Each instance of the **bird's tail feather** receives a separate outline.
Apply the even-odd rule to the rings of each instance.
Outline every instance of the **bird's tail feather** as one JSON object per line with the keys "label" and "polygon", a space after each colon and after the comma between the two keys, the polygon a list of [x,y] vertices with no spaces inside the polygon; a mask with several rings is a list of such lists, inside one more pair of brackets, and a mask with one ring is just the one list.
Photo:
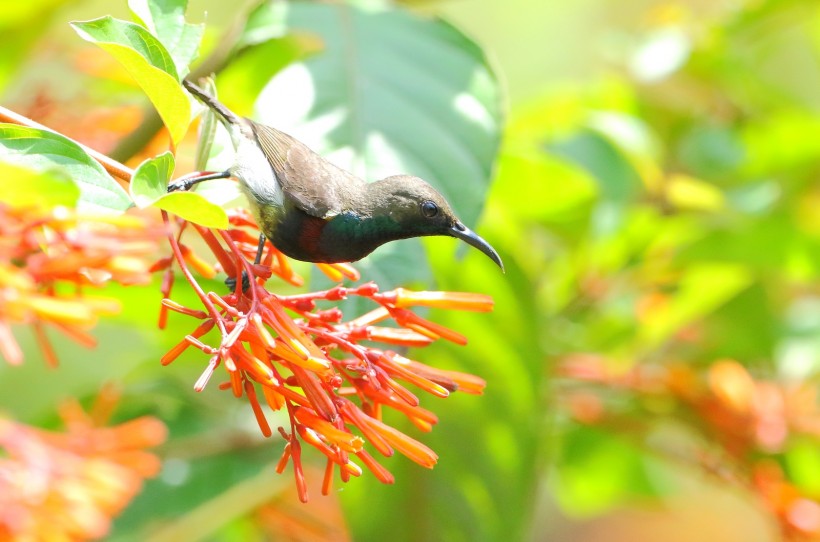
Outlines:
{"label": "bird's tail feather", "polygon": [[228,109],[213,96],[209,94],[192,82],[186,79],[182,81],[182,85],[192,94],[196,97],[204,104],[224,119],[228,124],[240,124],[240,119],[232,112]]}

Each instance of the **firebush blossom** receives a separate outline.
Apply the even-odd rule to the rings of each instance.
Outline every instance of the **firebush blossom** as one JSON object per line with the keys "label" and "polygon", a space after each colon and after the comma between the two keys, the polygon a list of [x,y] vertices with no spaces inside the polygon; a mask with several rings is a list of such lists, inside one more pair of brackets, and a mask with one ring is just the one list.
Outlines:
{"label": "firebush blossom", "polygon": [[157,250],[157,228],[144,218],[130,215],[114,216],[89,216],[61,207],[48,210],[31,207],[14,207],[0,204],[0,356],[13,365],[23,362],[22,351],[11,332],[11,324],[26,324],[32,326],[46,362],[53,366],[57,366],[57,357],[46,336],[45,327],[52,327],[87,347],[97,343],[88,332],[100,316],[118,313],[121,305],[116,298],[88,295],[85,291],[112,281],[125,285],[146,284],[151,280],[147,258]]}
{"label": "firebush blossom", "polygon": [[[486,383],[473,375],[431,367],[401,355],[396,350],[406,347],[422,347],[440,339],[466,345],[466,337],[415,313],[414,306],[475,311],[492,311],[492,298],[481,294],[446,292],[416,292],[400,288],[382,293],[373,281],[349,287],[340,285],[326,290],[294,295],[278,295],[264,288],[265,281],[273,274],[294,286],[304,283],[282,254],[270,246],[260,265],[249,264],[257,248],[257,230],[245,211],[234,212],[230,217],[233,228],[227,231],[211,230],[165,217],[174,258],[202,303],[202,307],[184,307],[170,298],[174,277],[171,258],[160,260],[152,269],[165,272],[161,323],[171,310],[198,320],[199,324],[161,359],[167,365],[192,346],[208,356],[207,366],[193,387],[201,392],[221,365],[228,379],[218,386],[248,400],[263,436],[270,437],[274,432],[266,417],[263,405],[274,411],[286,410],[290,424],[277,430],[287,443],[277,469],[280,473],[291,463],[300,500],[308,500],[301,454],[306,443],[327,457],[322,489],[325,495],[331,490],[335,471],[344,483],[362,473],[361,464],[386,484],[395,480],[373,455],[390,456],[397,451],[424,467],[433,468],[438,457],[429,447],[388,425],[382,418],[384,407],[399,412],[422,431],[430,431],[438,419],[434,413],[420,406],[420,399],[405,384],[439,397],[446,397],[454,390],[480,395]],[[235,288],[227,293],[205,292],[195,280],[192,269],[209,278],[220,268],[236,280]],[[336,303],[353,295],[372,301],[373,310],[347,321],[339,307],[319,308],[319,303]],[[200,236],[219,263],[214,267],[181,242],[182,231],[191,228]],[[318,265],[332,280],[360,279],[354,267],[344,264]],[[215,328],[218,332],[218,345],[207,344],[202,338]],[[242,272],[250,279],[243,290]]]}
{"label": "firebush blossom", "polygon": [[[265,281],[274,275],[295,287],[304,283],[284,255],[271,246],[259,264],[251,264],[256,251],[258,231],[250,215],[241,209],[231,212],[229,230],[211,230],[162,213],[162,225],[138,215],[86,217],[60,207],[49,210],[0,206],[0,355],[13,365],[23,362],[22,352],[11,332],[11,324],[31,324],[47,363],[56,367],[58,359],[46,336],[44,327],[51,326],[90,348],[96,343],[89,331],[101,315],[116,313],[120,308],[117,299],[88,295],[87,290],[113,281],[125,285],[149,283],[151,273],[163,273],[159,327],[164,328],[170,311],[196,319],[199,324],[160,360],[166,366],[191,346],[208,355],[208,364],[193,388],[201,392],[221,365],[228,379],[218,386],[248,400],[263,436],[270,437],[277,431],[286,442],[278,468],[280,474],[290,463],[295,473],[297,492],[302,502],[308,499],[301,455],[305,443],[327,457],[322,492],[330,493],[336,471],[343,483],[369,469],[383,483],[394,483],[393,475],[377,461],[376,456],[390,457],[397,451],[424,467],[433,468],[438,456],[425,445],[387,424],[382,415],[385,408],[399,412],[421,431],[430,431],[438,419],[406,385],[442,398],[457,390],[480,395],[486,382],[469,374],[431,367],[400,354],[407,347],[424,347],[441,338],[464,346],[468,338],[413,311],[417,307],[478,311],[492,311],[493,299],[481,294],[446,292],[417,292],[399,288],[383,292],[372,282],[294,295],[279,295],[266,289]],[[202,303],[200,307],[185,307],[171,299],[177,266]],[[194,276],[211,279],[221,271],[236,279],[236,287],[227,293],[205,292]],[[365,298],[374,306],[368,313],[348,320],[335,303],[352,296]],[[317,264],[332,281],[360,281],[359,272],[349,264]],[[289,423],[273,431],[264,410],[287,411]],[[167,236],[172,254],[148,264],[163,233]],[[214,329],[220,336],[215,345],[207,344],[205,336]],[[4,421],[5,431],[17,431],[15,423]],[[116,165],[125,179],[131,174],[127,167]],[[203,245],[212,256],[199,256]],[[200,238],[187,241],[192,231]]]}
{"label": "firebush blossom", "polygon": [[74,401],[64,404],[60,414],[66,428],[65,432],[44,431],[0,416],[0,540],[32,541],[76,541],[100,538],[108,534],[112,518],[120,513],[142,488],[143,480],[159,474],[160,459],[144,449],[163,443],[167,432],[165,426],[155,418],[143,417],[110,427],[104,426],[116,400],[116,395],[109,389],[103,391],[88,414]]}
{"label": "firebush blossom", "polygon": [[[248,400],[262,433],[268,437],[274,434],[262,407],[288,412],[289,425],[277,429],[286,442],[278,471],[292,463],[300,500],[308,500],[301,457],[302,445],[306,443],[327,457],[322,493],[330,492],[336,470],[344,482],[368,469],[383,483],[393,483],[393,476],[373,456],[392,456],[395,450],[428,469],[434,466],[438,457],[429,447],[388,425],[382,417],[384,407],[399,412],[422,431],[430,431],[438,419],[407,386],[444,398],[454,391],[481,394],[486,383],[473,375],[430,367],[397,352],[408,347],[424,347],[439,339],[466,345],[466,337],[415,313],[413,307],[490,311],[494,302],[487,295],[449,292],[416,292],[400,288],[382,293],[373,282],[283,297],[269,291],[263,284],[273,275],[297,287],[304,282],[283,254],[272,247],[258,266],[247,262],[255,254],[258,231],[248,213],[240,210],[231,213],[232,228],[226,231],[208,229],[163,215],[172,255],[147,265],[147,256],[156,253],[158,233],[163,232],[138,216],[82,217],[66,209],[39,211],[0,206],[0,353],[11,364],[21,364],[23,355],[11,332],[11,323],[32,325],[46,361],[55,367],[58,359],[43,330],[48,325],[89,347],[96,343],[89,331],[100,316],[118,312],[117,299],[88,295],[86,289],[112,281],[124,284],[148,284],[151,272],[164,272],[159,327],[164,327],[170,310],[199,320],[199,324],[160,360],[167,366],[190,346],[208,355],[208,364],[193,388],[201,392],[221,364],[228,378],[220,387]],[[175,280],[174,260],[203,303],[199,308],[184,307],[169,297]],[[339,307],[319,308],[318,304],[331,304],[352,296],[367,298],[374,309],[353,319],[346,319]],[[212,279],[220,270],[237,278],[237,287],[228,293],[204,292],[193,274]],[[332,281],[359,280],[359,273],[348,264],[317,265]],[[197,233],[216,259],[215,265],[182,241],[185,230]],[[213,328],[219,332],[219,343],[212,347],[201,340]],[[254,278],[242,289],[242,273]]]}

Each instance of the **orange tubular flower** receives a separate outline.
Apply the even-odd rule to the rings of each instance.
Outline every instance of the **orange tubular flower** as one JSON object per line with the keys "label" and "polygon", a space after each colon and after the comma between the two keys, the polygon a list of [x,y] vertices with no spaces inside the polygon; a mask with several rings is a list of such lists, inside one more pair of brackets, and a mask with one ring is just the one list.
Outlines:
{"label": "orange tubular flower", "polygon": [[459,292],[417,292],[398,288],[392,292],[386,293],[381,296],[385,301],[389,301],[397,307],[404,308],[415,306],[423,306],[459,310],[482,312],[492,311],[494,302],[491,297],[483,294]]}
{"label": "orange tubular flower", "polygon": [[[279,470],[292,461],[301,500],[307,499],[301,462],[302,443],[308,443],[328,457],[323,486],[329,492],[336,467],[343,482],[362,473],[355,460],[359,460],[384,483],[392,483],[393,477],[364,450],[369,445],[386,457],[396,450],[427,468],[436,464],[434,452],[381,421],[384,407],[403,413],[421,431],[430,431],[438,418],[420,406],[421,399],[407,385],[442,398],[457,390],[480,394],[485,382],[477,377],[433,368],[371,345],[374,341],[389,347],[423,347],[441,338],[464,345],[467,337],[412,312],[414,306],[486,312],[492,309],[492,300],[485,295],[448,292],[414,292],[402,289],[381,293],[373,282],[290,296],[274,295],[262,285],[273,274],[295,286],[304,281],[295,274],[287,258],[270,246],[259,265],[249,265],[257,246],[252,220],[243,211],[232,211],[229,217],[234,228],[226,231],[211,230],[162,216],[173,255],[146,264],[146,258],[153,258],[159,231],[140,217],[81,218],[63,210],[35,211],[0,206],[0,354],[8,363],[20,364],[24,357],[11,331],[11,324],[31,324],[47,362],[54,366],[58,359],[47,338],[46,327],[53,327],[84,345],[93,347],[94,339],[87,331],[101,316],[119,311],[117,300],[87,296],[83,290],[112,280],[124,284],[148,283],[152,272],[163,273],[159,326],[163,328],[171,312],[196,319],[198,325],[161,358],[168,365],[191,346],[208,355],[208,363],[193,388],[202,391],[221,364],[227,372],[227,381],[218,386],[248,400],[263,435],[274,434],[264,411],[286,409],[290,422],[289,432],[279,428],[288,443]],[[353,295],[367,299],[375,305],[369,313],[347,321],[339,307],[317,309],[317,303],[335,303]],[[174,263],[201,300],[201,306],[186,307],[170,299],[175,280]],[[191,270],[208,279],[221,269],[237,280],[235,289],[225,294],[203,291]],[[349,264],[320,265],[320,269],[335,280],[359,280],[359,273]],[[200,257],[191,247],[202,244],[180,242],[183,231],[199,235],[214,257]],[[202,339],[214,329],[219,335],[218,344],[208,345]],[[398,328],[382,323],[391,319]]]}
{"label": "orange tubular flower", "polygon": [[[221,231],[193,228],[206,242],[219,266],[237,280],[237,286],[228,293],[205,292],[199,285],[190,268],[205,270],[208,276],[212,267],[190,253],[170,227],[167,234],[177,264],[201,300],[202,307],[184,307],[169,299],[162,301],[165,309],[200,320],[195,330],[162,358],[164,364],[170,363],[187,347],[194,346],[210,357],[207,366],[194,388],[201,391],[220,364],[226,369],[228,380],[218,387],[247,398],[264,436],[272,434],[264,410],[287,410],[290,428],[278,427],[287,444],[276,471],[281,472],[292,462],[300,500],[308,500],[301,461],[303,442],[327,456],[322,486],[324,494],[330,491],[336,470],[343,482],[362,473],[357,459],[383,483],[393,483],[393,476],[366,451],[370,446],[384,456],[392,456],[395,450],[424,467],[433,468],[438,456],[418,441],[389,426],[381,417],[385,407],[402,413],[420,430],[429,432],[438,421],[436,415],[420,406],[421,400],[407,385],[444,399],[457,390],[480,395],[485,383],[479,377],[437,369],[371,345],[375,341],[389,346],[425,346],[441,338],[466,345],[467,337],[412,312],[414,306],[485,312],[493,309],[492,299],[485,295],[450,292],[414,292],[402,289],[381,293],[374,283],[285,296],[273,294],[262,285],[271,273],[292,284],[300,282],[284,256],[270,246],[260,265],[248,264],[256,248],[255,237],[240,229]],[[318,309],[317,303],[335,303],[353,295],[373,302],[373,310],[348,322],[338,307]],[[319,265],[323,272],[335,280],[360,278],[350,265]],[[252,223],[242,212],[231,215],[231,224],[240,228],[252,228]],[[220,333],[219,344],[205,345],[199,339],[213,327]],[[391,319],[398,327],[376,325]]]}

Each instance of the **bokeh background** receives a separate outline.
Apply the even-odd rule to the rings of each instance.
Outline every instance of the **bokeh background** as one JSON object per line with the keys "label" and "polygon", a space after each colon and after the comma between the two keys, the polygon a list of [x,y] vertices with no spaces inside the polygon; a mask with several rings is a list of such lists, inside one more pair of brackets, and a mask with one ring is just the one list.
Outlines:
{"label": "bokeh background", "polygon": [[[427,364],[470,372],[487,380],[485,395],[425,400],[441,421],[432,433],[419,437],[441,456],[432,472],[399,457],[386,462],[398,481],[389,487],[366,475],[325,498],[315,495],[307,506],[295,500],[291,477],[272,474],[282,442],[261,440],[248,406],[213,388],[192,392],[203,361],[193,355],[163,369],[157,360],[190,329],[173,318],[165,332],[156,329],[159,288],[108,288],[125,303],[123,314],[100,322],[93,351],[55,338],[62,366],[47,369],[28,330],[14,328],[27,356],[20,368],[0,363],[0,411],[22,422],[53,427],[56,407],[65,397],[92,398],[105,382],[119,382],[123,396],[117,415],[121,420],[149,412],[169,425],[170,439],[159,451],[164,468],[114,523],[111,540],[346,540],[742,541],[807,540],[820,538],[820,418],[816,395],[820,345],[820,63],[820,6],[812,0],[573,0],[446,0],[368,3],[444,18],[475,41],[488,56],[503,96],[503,132],[484,211],[475,228],[498,249],[508,267],[503,276],[477,251],[454,254],[446,239],[425,244],[440,289],[485,292],[496,298],[493,314],[433,313],[434,319],[470,337],[467,348],[437,344],[415,355]],[[108,58],[77,38],[66,22],[110,13],[127,19],[124,2],[35,0],[0,3],[0,100],[5,105],[104,152],[126,153],[119,144],[143,121],[146,100]],[[242,81],[257,89],[256,73],[269,77],[288,60],[315,46],[313,38],[282,43],[273,62],[260,58],[220,80],[220,92],[233,107],[243,108]],[[189,19],[207,22],[206,48],[218,48],[218,39],[240,15],[236,3],[190,0]],[[168,145],[158,136],[131,161]]]}

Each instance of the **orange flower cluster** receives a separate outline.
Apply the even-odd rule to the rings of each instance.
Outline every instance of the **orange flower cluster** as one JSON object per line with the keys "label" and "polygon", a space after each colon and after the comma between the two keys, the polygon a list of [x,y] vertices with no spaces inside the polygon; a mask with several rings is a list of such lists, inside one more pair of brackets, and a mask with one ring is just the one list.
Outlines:
{"label": "orange flower cluster", "polygon": [[47,324],[86,346],[93,346],[96,340],[86,332],[101,315],[119,312],[120,306],[116,299],[83,295],[83,286],[98,286],[108,281],[124,284],[144,284],[150,282],[150,273],[144,258],[156,250],[157,229],[149,226],[144,219],[133,216],[78,216],[75,212],[59,207],[49,211],[32,208],[16,208],[0,205],[0,355],[10,364],[20,364],[23,360],[23,354],[11,331],[11,324],[27,324],[32,326],[47,362],[54,367],[57,363],[57,357],[46,336],[45,328]]}
{"label": "orange flower cluster", "polygon": [[31,427],[0,417],[0,541],[76,541],[100,538],[109,531],[111,521],[141,489],[143,479],[157,475],[160,467],[159,459],[143,449],[165,441],[166,427],[156,419],[143,417],[112,427],[101,427],[114,401],[111,393],[103,393],[88,415],[75,403],[66,403],[61,414],[68,431],[64,433],[49,432]]}
{"label": "orange flower cluster", "polygon": [[[465,345],[466,338],[409,310],[417,306],[479,311],[492,311],[493,301],[486,295],[443,292],[413,292],[401,289],[382,293],[374,283],[289,296],[276,295],[263,288],[264,281],[273,273],[294,284],[302,283],[283,255],[271,248],[260,266],[247,263],[257,247],[256,237],[241,228],[219,233],[201,228],[195,228],[216,257],[220,267],[237,280],[236,288],[228,294],[206,293],[198,285],[188,267],[204,271],[208,277],[213,270],[181,243],[169,226],[169,237],[176,261],[202,301],[202,308],[186,308],[168,298],[173,275],[168,270],[163,308],[199,319],[201,323],[163,357],[162,364],[169,364],[191,346],[209,355],[209,364],[195,385],[197,392],[203,390],[219,365],[225,368],[228,380],[219,387],[231,390],[236,397],[247,397],[264,436],[274,434],[264,414],[263,404],[275,412],[286,408],[290,427],[278,429],[287,443],[278,469],[280,473],[290,461],[293,465],[300,500],[308,501],[301,456],[303,442],[325,454],[327,461],[322,492],[329,493],[337,469],[343,482],[363,472],[354,457],[384,483],[393,483],[393,476],[365,449],[367,444],[385,457],[397,451],[425,467],[432,468],[438,459],[431,449],[383,422],[382,413],[384,406],[402,413],[421,430],[429,432],[437,421],[435,414],[421,407],[419,399],[403,382],[441,398],[456,390],[480,395],[485,381],[467,374],[430,367],[396,353],[389,348],[427,345],[440,338]],[[318,302],[336,302],[351,296],[367,297],[376,307],[364,315],[346,322],[339,307],[318,308]],[[323,265],[329,276],[358,278],[358,274],[348,265]],[[214,328],[219,331],[219,344],[213,347],[200,339]],[[233,215],[233,225],[251,226],[245,214]],[[243,291],[241,272],[255,279],[246,282],[248,287]],[[383,343],[383,349],[368,345],[374,342]],[[381,325],[391,319],[398,327]],[[170,260],[156,266],[170,268]]]}
{"label": "orange flower cluster", "polygon": [[[573,356],[558,367],[560,375],[578,382],[604,384],[608,390],[623,389],[644,398],[666,397],[676,401],[682,419],[699,421],[694,428],[709,435],[709,440],[719,444],[719,450],[705,452],[701,458],[693,458],[706,470],[729,482],[754,488],[778,520],[787,538],[798,540],[820,538],[820,503],[789,481],[776,458],[787,448],[789,437],[820,438],[820,409],[818,405],[818,386],[814,384],[795,385],[756,379],[739,362],[732,360],[717,360],[704,374],[687,365],[639,366],[630,371],[618,373],[608,369],[605,359],[593,356]],[[574,418],[583,423],[602,425],[617,421],[614,413],[608,413],[601,395],[594,390],[576,388],[562,396],[562,402]],[[715,452],[729,468],[715,468]]]}

